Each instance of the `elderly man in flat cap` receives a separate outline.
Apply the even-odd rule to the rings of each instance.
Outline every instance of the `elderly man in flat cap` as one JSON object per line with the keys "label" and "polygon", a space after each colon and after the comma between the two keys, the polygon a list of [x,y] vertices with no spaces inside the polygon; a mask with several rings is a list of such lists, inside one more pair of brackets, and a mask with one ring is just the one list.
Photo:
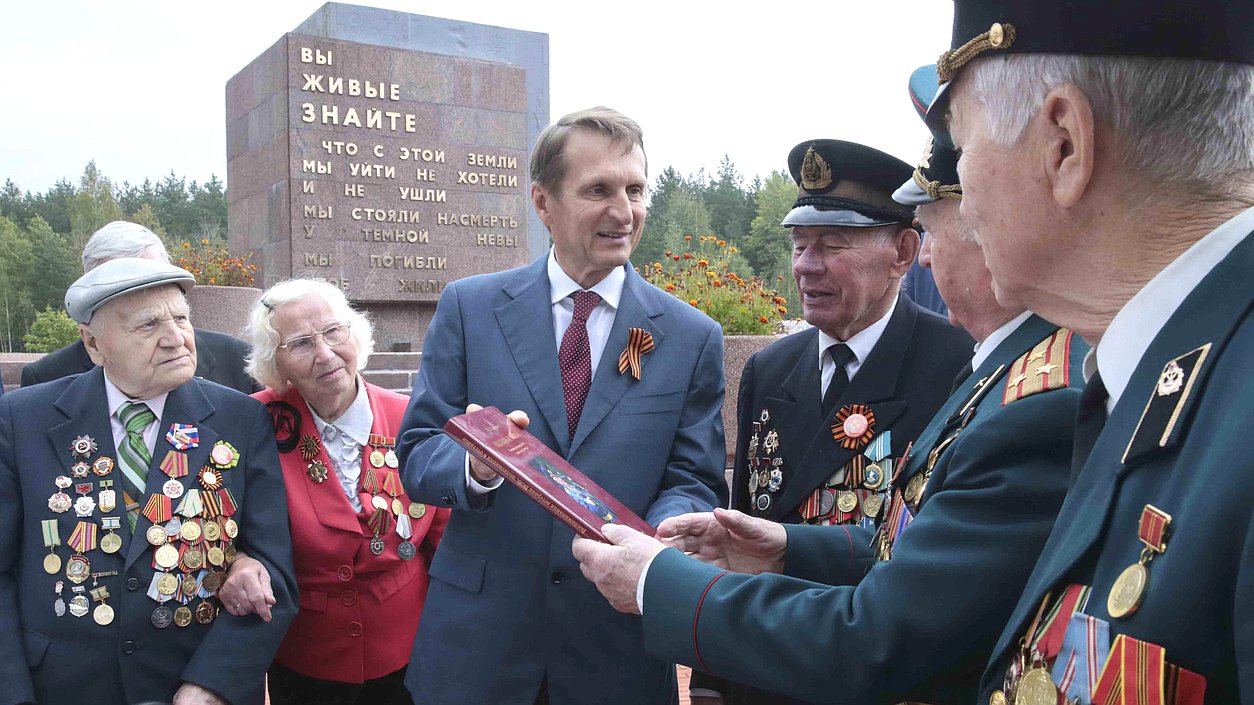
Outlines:
{"label": "elderly man in flat cap", "polygon": [[[84,274],[110,260],[125,257],[138,257],[169,263],[169,255],[160,238],[148,228],[133,222],[113,221],[95,232],[85,245],[81,257]],[[195,375],[250,394],[263,388],[245,372],[244,358],[248,351],[246,343],[232,336],[212,331],[193,329],[197,352]],[[24,366],[21,373],[21,386],[28,386],[88,371],[96,365],[80,340]]]}
{"label": "elderly man in flat cap", "polygon": [[1096,348],[1084,365],[1088,380],[1078,417],[1074,482],[1047,544],[983,675],[979,703],[1027,702],[1254,703],[1254,460],[1249,441],[1254,412],[1248,381],[1254,373],[1254,14],[1254,3],[1228,0],[1113,0],[1097,3],[1050,0],[956,0],[952,48],[938,62],[944,90],[927,115],[934,126],[946,123],[961,156],[962,211],[984,248],[999,300],[1027,307],[1079,333]]}
{"label": "elderly man in flat cap", "polygon": [[[284,493],[270,417],[263,406],[236,391],[193,377],[197,355],[184,293],[194,285],[188,272],[159,261],[122,257],[90,270],[67,291],[66,305],[97,368],[88,372],[11,392],[0,399],[0,684],[0,705],[167,702],[177,704],[262,703],[265,671],[297,606]],[[276,601],[271,622],[220,612],[215,593],[237,548],[262,561],[271,574]]]}

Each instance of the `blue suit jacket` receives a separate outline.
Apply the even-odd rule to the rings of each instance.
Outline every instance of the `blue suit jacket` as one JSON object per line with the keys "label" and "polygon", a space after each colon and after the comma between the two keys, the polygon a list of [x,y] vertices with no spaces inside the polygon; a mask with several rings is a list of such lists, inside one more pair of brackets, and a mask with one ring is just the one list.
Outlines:
{"label": "blue suit jacket", "polygon": [[[1254,416],[1248,381],[1254,372],[1254,289],[1249,280],[1254,268],[1254,234],[1250,235],[1201,281],[1161,330],[1142,357],[1068,495],[1055,526],[982,678],[978,702],[988,702],[993,690],[1001,688],[1007,665],[1039,604],[1051,590],[1055,597],[1072,582],[1093,586],[1085,613],[1109,623],[1111,641],[1120,633],[1164,647],[1167,662],[1206,677],[1206,703],[1254,704],[1254,461],[1249,442]],[[1152,504],[1172,516],[1166,552],[1150,560],[1144,601],[1132,615],[1116,620],[1107,612],[1107,597],[1120,572],[1137,561],[1143,547],[1136,532],[1144,505]],[[1142,414],[1157,397],[1158,380],[1169,362],[1207,345],[1206,354],[1180,391],[1162,397],[1167,414]]]}
{"label": "blue suit jacket", "polygon": [[[643,704],[675,701],[674,667],[645,655],[639,618],[615,612],[582,576],[570,550],[573,532],[509,484],[472,503],[465,488],[465,452],[440,431],[444,423],[471,402],[529,413],[530,431],[651,524],[684,512],[707,511],[724,503],[722,401],[722,330],[705,315],[645,282],[628,265],[624,293],[573,439],[569,438],[552,318],[545,257],[523,268],[457,281],[445,290],[425,339],[423,363],[404,422],[399,447],[406,490],[415,500],[453,508],[451,520],[430,568],[432,580],[406,681],[417,703],[531,705],[544,678],[553,705],[587,702],[594,692],[597,702]],[[640,381],[618,373],[617,362],[632,326],[650,331],[656,348],[644,357]]]}
{"label": "blue suit jacket", "polygon": [[101,516],[121,517],[122,550],[110,555],[98,549],[87,553],[92,572],[118,572],[99,579],[117,616],[110,626],[97,625],[90,616],[54,615],[55,581],[64,580],[63,600],[70,600],[72,585],[63,574],[45,574],[41,520],[57,519],[62,545],[56,550],[63,560],[71,554],[67,542],[78,520],[73,510],[55,515],[47,506],[58,475],[70,475],[72,440],[86,434],[98,442],[97,456],[118,458],[112,438],[102,367],[85,373],[13,391],[0,400],[0,684],[0,705],[33,701],[42,704],[169,702],[183,681],[199,684],[237,704],[261,702],[264,674],[297,607],[284,488],[270,418],[263,406],[236,391],[197,378],[168,394],[144,495],[162,494],[162,484],[169,479],[158,467],[171,447],[163,436],[172,423],[194,424],[199,430],[199,447],[187,452],[190,474],[180,479],[185,487],[198,487],[197,470],[208,463],[209,452],[217,440],[229,441],[242,455],[238,466],[222,474],[237,504],[238,548],[266,564],[277,601],[270,624],[255,616],[236,618],[222,610],[211,624],[158,629],[149,622],[156,603],[146,595],[153,578],[153,548],[143,538],[150,521],[141,515],[132,537],[124,515],[119,468],[103,478],[92,475],[74,482],[94,484],[103,479],[113,479],[118,508],[106,515],[97,508],[91,519],[99,526]]}
{"label": "blue suit jacket", "polygon": [[[1057,329],[1035,316],[1019,326],[951,396],[919,436],[909,462],[896,481],[898,488],[924,469],[929,450],[952,436],[937,458],[916,519],[897,539],[891,560],[875,564],[869,573],[871,532],[859,528],[788,525],[787,576],[730,574],[667,549],[649,567],[644,604],[647,645],[651,652],[787,696],[761,697],[753,702],[790,703],[792,697],[823,703],[895,703],[907,699],[936,703],[970,703],[984,658],[998,631],[996,615],[1010,613],[1015,592],[1024,583],[1066,491],[1071,451],[1071,432],[1079,391],[1076,386],[1052,389],[1002,405],[1006,368]],[[948,421],[971,400],[982,378],[990,391],[977,401],[968,423],[956,433]],[[1076,337],[1072,342],[1070,378],[1075,386],[1086,346]]]}

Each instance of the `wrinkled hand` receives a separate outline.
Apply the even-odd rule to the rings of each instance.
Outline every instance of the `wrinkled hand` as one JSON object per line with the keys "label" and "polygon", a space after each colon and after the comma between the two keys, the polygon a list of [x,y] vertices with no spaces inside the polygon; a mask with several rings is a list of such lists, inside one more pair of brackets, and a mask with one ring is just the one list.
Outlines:
{"label": "wrinkled hand", "polygon": [[184,683],[175,694],[172,705],[230,705],[225,699],[221,698],[212,692],[198,685],[191,683]]}
{"label": "wrinkled hand", "polygon": [[234,616],[257,614],[266,622],[272,621],[271,606],[277,603],[273,594],[270,577],[264,565],[255,559],[240,553],[230,567],[226,580],[217,594],[224,608]]}
{"label": "wrinkled hand", "polygon": [[781,524],[747,515],[735,510],[716,509],[711,513],[694,513],[668,518],[658,527],[658,537],[668,545],[679,549],[703,561],[735,572],[753,574],[782,571],[787,540],[786,531]]}
{"label": "wrinkled hand", "polygon": [[601,531],[611,543],[607,544],[590,539],[576,537],[572,546],[572,554],[580,563],[580,569],[584,576],[595,584],[597,588],[616,610],[629,614],[640,614],[636,599],[637,588],[641,574],[654,556],[666,548],[664,544],[631,528],[615,524],[606,524]]}
{"label": "wrinkled hand", "polygon": [[[494,470],[471,455],[470,460],[470,470],[475,479],[480,483],[487,484],[494,483],[499,476]],[[509,421],[520,429],[525,429],[529,424],[529,418],[525,411],[515,410],[506,415]],[[472,403],[466,407],[466,414],[485,408],[481,405]]]}

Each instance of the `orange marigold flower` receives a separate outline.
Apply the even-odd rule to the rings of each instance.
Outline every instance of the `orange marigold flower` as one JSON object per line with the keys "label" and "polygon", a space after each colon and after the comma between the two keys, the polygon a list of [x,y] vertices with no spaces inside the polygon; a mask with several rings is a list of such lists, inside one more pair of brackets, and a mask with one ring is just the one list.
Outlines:
{"label": "orange marigold flower", "polygon": [[208,239],[202,239],[201,242],[202,245],[208,245],[209,243]]}
{"label": "orange marigold flower", "polygon": [[759,321],[764,324],[769,322],[768,318],[765,316],[759,316]]}
{"label": "orange marigold flower", "polygon": [[685,252],[682,256],[684,260],[689,260],[693,259],[693,255],[690,253]]}
{"label": "orange marigold flower", "polygon": [[715,278],[718,274],[716,272],[712,270],[708,270],[706,273],[707,277],[711,278]]}
{"label": "orange marigold flower", "polygon": [[781,305],[785,303],[785,299],[782,297],[777,296],[773,298],[773,302],[777,304],[781,304]]}
{"label": "orange marigold flower", "polygon": [[658,270],[662,269],[662,264],[659,262],[655,262],[653,265],[654,269],[658,269]]}
{"label": "orange marigold flower", "polygon": [[675,291],[677,287],[674,283],[670,283],[665,286],[665,290],[668,291]]}
{"label": "orange marigold flower", "polygon": [[731,253],[735,253],[738,251],[736,247],[733,246],[729,248],[729,252]]}
{"label": "orange marigold flower", "polygon": [[778,310],[780,314],[785,314],[787,313],[787,309],[783,306],[779,306],[777,310]]}
{"label": "orange marigold flower", "polygon": [[211,285],[215,284],[215,279],[212,277],[211,276],[208,283]]}
{"label": "orange marigold flower", "polygon": [[696,299],[691,299],[687,302],[691,305],[694,306],[694,307],[698,305],[698,300]]}
{"label": "orange marigold flower", "polygon": [[679,255],[673,255],[672,258],[674,261],[678,261],[681,259]]}
{"label": "orange marigold flower", "polygon": [[726,241],[721,239],[716,241],[716,244],[720,247],[722,247],[726,245]]}
{"label": "orange marigold flower", "polygon": [[684,238],[685,241],[691,241],[692,239],[693,238],[689,235],[685,235]]}
{"label": "orange marigold flower", "polygon": [[716,279],[713,282],[713,286],[717,287],[721,287],[723,284],[722,280]]}
{"label": "orange marigold flower", "polygon": [[672,255],[672,252],[668,250],[667,249],[664,253],[664,256],[669,257]]}
{"label": "orange marigold flower", "polygon": [[702,259],[697,261],[697,263],[699,267],[708,267],[709,263],[707,259]]}

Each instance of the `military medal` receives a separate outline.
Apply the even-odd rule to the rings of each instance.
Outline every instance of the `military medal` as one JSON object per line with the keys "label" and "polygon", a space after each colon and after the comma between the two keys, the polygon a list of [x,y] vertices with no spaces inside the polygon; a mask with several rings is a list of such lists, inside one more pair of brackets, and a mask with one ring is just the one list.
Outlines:
{"label": "military medal", "polygon": [[411,502],[408,508],[408,513],[411,518],[418,519],[422,518],[426,514],[426,509],[425,505],[415,502]]}
{"label": "military medal", "polygon": [[69,612],[76,617],[84,617],[88,612],[90,607],[90,603],[87,597],[83,594],[86,590],[85,586],[78,585],[72,587],[72,592],[76,593],[71,599],[69,605]]}
{"label": "military medal", "polygon": [[771,502],[770,495],[766,494],[760,494],[756,501],[756,506],[758,510],[764,512],[770,507]]}
{"label": "military medal", "polygon": [[153,610],[150,620],[154,627],[161,629],[167,628],[173,621],[173,611],[167,606],[163,604]]}
{"label": "military medal", "polygon": [[407,540],[404,540],[398,546],[398,554],[401,559],[408,561],[415,557],[416,551],[414,544]]}
{"label": "military medal", "polygon": [[56,513],[63,513],[69,510],[73,504],[73,502],[68,495],[63,492],[58,492],[49,497],[48,506],[50,510]]}
{"label": "military medal", "polygon": [[80,584],[86,581],[90,574],[90,564],[86,557],[79,554],[74,554],[67,560],[65,573],[68,580],[76,584]]}
{"label": "military medal", "polygon": [[871,519],[877,519],[883,507],[884,501],[882,497],[878,494],[869,494],[863,501],[863,512],[865,516]]}
{"label": "military medal", "polygon": [[839,493],[836,499],[836,506],[841,512],[850,513],[854,511],[858,505],[858,500],[857,496],[854,492],[846,490]]}
{"label": "military medal", "polygon": [[236,522],[232,518],[227,518],[223,523],[222,531],[230,539],[236,539],[238,532],[238,527]]}
{"label": "military medal", "polygon": [[320,446],[321,442],[318,436],[307,434],[302,436],[298,444],[299,453],[302,459],[306,462],[311,462],[316,458],[320,451]]}
{"label": "military medal", "polygon": [[773,429],[766,434],[763,444],[763,449],[767,455],[773,454],[779,445],[777,432]]}
{"label": "military medal", "polygon": [[782,471],[777,467],[770,469],[766,487],[768,491],[773,493],[777,492],[781,489],[783,476]]}
{"label": "military medal", "polygon": [[80,584],[90,577],[90,561],[83,555],[97,548],[98,528],[93,522],[80,521],[75,527],[67,543],[76,551],[75,555],[71,556],[66,565],[66,577],[76,584]]}
{"label": "military medal", "polygon": [[200,515],[203,511],[204,505],[200,490],[196,488],[189,488],[186,491],[177,509],[177,513],[182,517],[190,519]]}
{"label": "military medal", "polygon": [[180,528],[180,537],[185,541],[189,543],[195,543],[202,537],[202,531],[198,522],[194,520],[192,521],[184,522]]}
{"label": "military medal", "polygon": [[172,570],[179,562],[179,551],[172,545],[167,543],[157,548],[154,554],[154,558],[158,566],[166,570]]}
{"label": "military medal", "polygon": [[51,575],[57,574],[61,569],[62,561],[55,551],[55,547],[61,545],[57,520],[41,520],[44,544],[50,551],[49,555],[44,558],[43,565],[45,572]]}
{"label": "military medal", "polygon": [[162,490],[164,495],[172,499],[177,499],[183,496],[185,489],[183,485],[179,480],[171,479],[163,483]]}
{"label": "military medal", "polygon": [[325,481],[328,475],[328,469],[324,463],[320,460],[313,460],[308,466],[308,475],[315,483],[320,484]]}
{"label": "military medal", "polygon": [[377,449],[370,452],[369,457],[369,461],[372,466],[376,468],[381,468],[385,465],[384,458],[384,454]]}
{"label": "military medal", "polygon": [[197,548],[190,548],[182,555],[181,562],[183,568],[188,571],[196,571],[202,568],[204,564],[204,554]]}
{"label": "military medal", "polygon": [[172,596],[178,591],[180,583],[177,577],[172,573],[159,573],[156,579],[157,590],[159,595],[168,597]]}
{"label": "military medal", "polygon": [[199,443],[199,432],[196,426],[173,423],[164,438],[175,448],[179,450],[186,450],[198,447]]}
{"label": "military medal", "polygon": [[102,513],[112,513],[116,508],[116,492],[113,488],[113,480],[101,480],[98,484],[100,490],[98,494],[98,504]]}
{"label": "military medal", "polygon": [[184,577],[179,586],[179,590],[181,594],[189,598],[195,596],[200,588],[194,574],[189,574]]}
{"label": "military medal", "polygon": [[229,443],[225,441],[217,441],[210,454],[210,458],[215,465],[221,469],[230,469],[236,467],[240,458],[239,452]]}
{"label": "military medal", "polygon": [[66,614],[67,606],[62,596],[64,585],[64,581],[57,580],[55,584],[55,590],[56,598],[53,606],[55,615],[58,617],[62,617]]}
{"label": "military medal", "polygon": [[89,496],[80,496],[74,503],[74,509],[77,516],[81,518],[86,518],[91,516],[94,512],[96,505],[95,500]]}
{"label": "military medal", "polygon": [[221,528],[216,520],[206,521],[203,528],[203,535],[206,541],[215,542],[221,540]]}
{"label": "military medal", "polygon": [[1125,569],[1117,578],[1108,595],[1107,608],[1111,617],[1118,619],[1134,613],[1139,607],[1144,597],[1148,582],[1148,563],[1157,555],[1165,552],[1168,528],[1172,520],[1171,516],[1148,503],[1143,509],[1138,525],[1138,536],[1144,547],[1137,562]]}
{"label": "military medal", "polygon": [[1019,682],[1015,697],[1015,705],[1057,705],[1057,689],[1047,669],[1037,667],[1028,671]]}
{"label": "military medal", "polygon": [[399,466],[399,460],[393,448],[389,448],[384,455],[385,464],[392,469],[397,469]]}
{"label": "military medal", "polygon": [[190,608],[185,605],[182,605],[174,611],[174,623],[181,628],[190,625],[192,618],[192,613]]}
{"label": "military medal", "polygon": [[377,556],[383,553],[385,546],[383,539],[376,535],[370,541],[369,545],[371,553]]}
{"label": "military medal", "polygon": [[103,477],[109,475],[112,471],[115,465],[113,460],[106,456],[101,456],[92,463],[92,472],[98,476]]}
{"label": "military medal", "polygon": [[926,484],[926,471],[921,471],[912,476],[908,482],[904,494],[905,500],[911,503],[916,502],[920,497]]}
{"label": "military medal", "polygon": [[[222,574],[214,571],[207,572],[202,581],[202,588],[209,593],[216,593],[222,584]],[[215,549],[220,552],[222,549]],[[211,548],[211,556],[213,550]]]}
{"label": "military medal", "polygon": [[213,622],[216,615],[216,610],[212,603],[206,600],[202,600],[197,606],[195,612],[195,618],[197,622],[202,625],[207,625]]}
{"label": "military medal", "polygon": [[84,460],[96,452],[98,447],[96,441],[89,435],[75,437],[71,445],[71,453],[76,458]]}
{"label": "military medal", "polygon": [[222,567],[225,561],[225,555],[223,549],[217,546],[211,546],[207,552],[207,559],[210,564],[216,567]]}
{"label": "military medal", "polygon": [[202,487],[207,490],[212,491],[219,489],[222,485],[222,478],[221,473],[208,466],[203,466],[198,473],[198,480]]}
{"label": "military medal", "polygon": [[113,532],[120,528],[120,517],[113,516],[101,518],[102,526],[108,533],[100,538],[100,547],[102,551],[108,554],[112,554],[117,552],[121,549],[122,543],[121,537],[117,534]]}
{"label": "military medal", "polygon": [[834,423],[831,428],[833,438],[845,448],[851,450],[855,450],[869,443],[875,435],[875,419],[873,411],[868,406],[855,404],[843,407],[837,412]]}
{"label": "military medal", "polygon": [[189,475],[188,460],[186,455],[177,451],[171,450],[166,455],[159,465],[160,469],[169,477],[172,479],[180,478]]}
{"label": "military medal", "polygon": [[102,626],[107,626],[113,622],[115,616],[113,608],[108,605],[105,601],[110,596],[106,586],[101,586],[91,590],[90,593],[93,599],[100,603],[93,612],[93,618],[96,623]]}
{"label": "military medal", "polygon": [[79,462],[72,465],[70,469],[71,476],[79,479],[87,477],[90,471],[90,466],[84,462]]}
{"label": "military medal", "polygon": [[171,499],[163,495],[152,494],[148,499],[141,512],[151,523],[155,525],[164,523],[170,520],[173,516]]}

